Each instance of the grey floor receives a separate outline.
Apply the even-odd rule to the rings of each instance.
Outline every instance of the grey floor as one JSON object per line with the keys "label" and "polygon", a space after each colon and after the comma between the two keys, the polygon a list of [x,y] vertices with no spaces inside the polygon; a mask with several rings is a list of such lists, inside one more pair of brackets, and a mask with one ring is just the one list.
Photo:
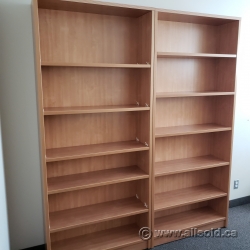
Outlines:
{"label": "grey floor", "polygon": [[222,231],[229,230],[237,230],[238,234],[238,238],[189,238],[180,240],[156,247],[152,250],[225,250],[250,250],[250,204],[239,206],[238,207],[230,208],[229,213],[229,224],[228,228],[222,230]]}

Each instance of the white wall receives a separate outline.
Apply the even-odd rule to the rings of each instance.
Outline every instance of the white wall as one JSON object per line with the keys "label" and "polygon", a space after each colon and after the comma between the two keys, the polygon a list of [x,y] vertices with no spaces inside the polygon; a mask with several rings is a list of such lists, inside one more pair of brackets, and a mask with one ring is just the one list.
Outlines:
{"label": "white wall", "polygon": [[[35,85],[34,60],[30,0],[0,0],[0,51],[1,55],[0,66],[0,107],[2,107],[2,123],[4,154],[7,180],[6,180],[8,200],[11,249],[16,250],[42,244],[44,240],[42,204],[39,151]],[[247,16],[247,7],[250,1],[245,0],[154,0],[108,0],[112,2],[139,5],[178,10],[222,15],[243,16],[240,49],[238,75],[238,89],[236,111],[236,120],[232,179],[240,179],[240,187],[238,191],[232,190],[230,198],[233,199],[250,195],[250,184],[249,180],[250,172],[250,124],[249,81],[250,63],[249,65],[250,52],[248,47],[250,43],[250,26]]]}
{"label": "white wall", "polygon": [[10,249],[9,244],[9,237],[8,226],[7,207],[6,197],[5,182],[4,167],[3,160],[2,147],[1,128],[1,116],[0,119],[0,202],[0,249],[3,250],[8,250]]}
{"label": "white wall", "polygon": [[6,173],[6,181],[9,221],[11,249],[14,250],[26,248],[44,243],[43,208],[42,203],[41,180],[39,154],[38,129],[36,101],[35,76],[33,45],[31,11],[30,0],[0,0],[0,51],[1,55],[0,62],[0,101],[2,124],[2,129],[4,161]]}

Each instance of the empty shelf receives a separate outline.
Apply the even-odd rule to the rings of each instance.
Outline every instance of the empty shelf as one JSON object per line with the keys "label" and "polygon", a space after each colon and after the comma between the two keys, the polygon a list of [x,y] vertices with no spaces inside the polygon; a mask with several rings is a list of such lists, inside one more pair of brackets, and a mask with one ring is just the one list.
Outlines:
{"label": "empty shelf", "polygon": [[224,217],[220,215],[212,209],[208,207],[204,207],[202,208],[196,209],[184,212],[157,218],[155,220],[155,229],[160,230],[183,230],[196,227],[203,226],[208,224],[217,222],[225,220],[225,217]]}
{"label": "empty shelf", "polygon": [[89,188],[123,182],[136,180],[149,178],[150,177],[137,166],[130,166],[126,167],[97,171],[71,175],[49,178],[48,181],[48,193],[51,194],[60,193],[64,192],[77,190],[82,189]]}
{"label": "empty shelf", "polygon": [[208,91],[206,92],[160,92],[156,93],[156,98],[166,98],[183,97],[188,97],[211,96],[220,96],[229,95],[233,95],[236,93],[234,92],[226,92],[212,91]]}
{"label": "empty shelf", "polygon": [[110,143],[96,144],[80,146],[66,147],[62,148],[48,149],[46,151],[46,161],[49,162],[66,160],[82,158],[88,157],[105,155],[122,153],[149,150],[149,147],[139,142],[135,141],[127,141],[123,142],[114,142]]}
{"label": "empty shelf", "polygon": [[158,52],[157,54],[158,58],[170,58],[172,57],[179,58],[177,57],[182,58],[236,58],[236,55],[234,54],[220,54],[202,53],[191,53],[173,52]]}
{"label": "empty shelf", "polygon": [[135,105],[119,105],[115,106],[101,106],[89,107],[91,106],[85,107],[58,107],[48,108],[44,108],[44,115],[60,115],[75,114],[79,114],[98,113],[119,112],[138,111],[145,111],[150,110],[150,107],[142,107]]}
{"label": "empty shelf", "polygon": [[213,156],[207,155],[209,156],[203,156],[190,158],[180,159],[162,162],[159,162],[155,163],[155,176],[161,176],[173,174],[186,172],[204,169],[209,168],[224,166],[229,165],[229,162],[224,161],[217,158]]}
{"label": "empty shelf", "polygon": [[50,232],[56,232],[61,231],[67,229],[75,228],[80,226],[87,225],[104,221],[120,218],[133,215],[140,214],[148,212],[148,209],[144,207],[143,203],[135,197],[118,200],[102,203],[81,207],[60,211],[50,213]]}
{"label": "empty shelf", "polygon": [[81,67],[106,68],[151,68],[151,65],[149,64],[122,64],[104,63],[72,63],[54,62],[44,62],[46,61],[42,62],[42,66],[46,66],[63,67]]}
{"label": "empty shelf", "polygon": [[172,208],[176,207],[195,203],[213,199],[227,196],[227,193],[226,193],[215,187],[210,184],[206,184],[208,185],[204,185],[187,188],[170,191],[163,193],[159,193],[155,195],[155,211],[163,210],[167,208]]}
{"label": "empty shelf", "polygon": [[155,136],[156,138],[172,136],[185,135],[190,134],[209,133],[214,132],[229,131],[233,128],[214,124],[201,124],[197,125],[188,125],[182,126],[164,127],[160,127],[155,129]]}
{"label": "empty shelf", "polygon": [[105,230],[89,234],[55,242],[52,242],[52,249],[55,250],[94,250],[98,250],[102,249],[104,250],[111,249],[115,249],[131,245],[138,242],[138,243],[142,242],[141,238],[139,237],[138,233],[140,229],[137,225],[133,224],[131,225],[123,226]]}

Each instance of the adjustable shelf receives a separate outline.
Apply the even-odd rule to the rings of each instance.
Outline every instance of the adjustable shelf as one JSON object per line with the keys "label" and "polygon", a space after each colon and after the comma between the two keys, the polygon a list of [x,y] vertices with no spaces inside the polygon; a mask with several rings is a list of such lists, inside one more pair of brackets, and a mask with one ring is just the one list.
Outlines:
{"label": "adjustable shelf", "polygon": [[99,113],[104,113],[119,112],[123,112],[142,111],[146,111],[150,110],[150,107],[145,107],[134,105],[118,105],[116,106],[105,106],[85,107],[62,107],[48,108],[44,108],[44,115],[61,115],[80,114]]}
{"label": "adjustable shelf", "polygon": [[97,68],[140,68],[151,68],[151,65],[149,64],[124,64],[106,63],[69,63],[55,62],[51,62],[43,61],[42,64],[42,66],[56,67],[78,67]]}
{"label": "adjustable shelf", "polygon": [[113,154],[117,154],[131,152],[142,151],[149,150],[149,147],[139,142],[135,141],[126,141],[122,142],[117,142],[98,144],[79,146],[50,149],[46,149],[46,161],[49,162],[67,160],[89,157],[107,155]]}
{"label": "adjustable shelf", "polygon": [[198,186],[178,190],[170,191],[163,193],[159,193],[155,195],[155,211],[163,210],[168,208],[174,208],[180,206],[191,204],[199,202],[213,199],[227,196],[227,193],[224,192],[213,186],[209,184],[206,185]]}
{"label": "adjustable shelf", "polygon": [[133,198],[129,198],[118,200],[97,204],[81,207],[60,211],[50,213],[50,232],[57,232],[68,229],[76,228],[84,225],[88,225],[104,221],[135,215],[149,212],[148,211],[148,208],[144,207],[143,203],[135,197],[131,197]]}
{"label": "adjustable shelf", "polygon": [[136,180],[145,179],[149,178],[149,175],[142,171],[139,167],[135,166],[126,167],[97,171],[84,173],[50,178],[48,180],[48,194],[53,194],[89,188],[117,183],[126,182]]}
{"label": "adjustable shelf", "polygon": [[207,156],[194,157],[167,161],[160,162],[156,162],[155,165],[155,175],[156,177],[161,176],[174,174],[187,172],[200,170],[210,168],[225,166],[229,165],[230,163],[226,161],[221,160],[211,155],[207,155]]}
{"label": "adjustable shelf", "polygon": [[233,95],[236,93],[234,92],[229,92],[211,91],[198,92],[192,91],[194,92],[191,91],[187,92],[160,92],[156,93],[156,98],[167,98],[184,97],[191,97],[208,96],[220,96]]}
{"label": "adjustable shelf", "polygon": [[158,230],[167,230],[165,229],[174,230],[183,230],[192,228],[196,228],[202,226],[212,223],[223,221],[226,219],[225,217],[220,215],[219,213],[208,207],[203,207],[205,208],[202,208],[191,210],[185,212],[174,214],[168,216],[157,218],[155,220],[155,228]]}
{"label": "adjustable shelf", "polygon": [[158,52],[157,55],[158,58],[236,58],[236,55],[234,54],[220,54],[202,53],[192,53],[174,52]]}
{"label": "adjustable shelf", "polygon": [[172,136],[184,135],[193,134],[208,133],[225,131],[229,131],[233,128],[214,124],[199,124],[197,125],[175,126],[173,127],[160,127],[155,129],[155,137],[158,138]]}
{"label": "adjustable shelf", "polygon": [[140,228],[136,224],[132,224],[127,226],[117,227],[110,229],[105,230],[94,233],[67,239],[52,243],[52,248],[55,250],[69,250],[76,249],[87,250],[92,249],[90,250],[109,249],[117,249],[135,244],[136,243],[142,243],[141,239],[138,235]]}

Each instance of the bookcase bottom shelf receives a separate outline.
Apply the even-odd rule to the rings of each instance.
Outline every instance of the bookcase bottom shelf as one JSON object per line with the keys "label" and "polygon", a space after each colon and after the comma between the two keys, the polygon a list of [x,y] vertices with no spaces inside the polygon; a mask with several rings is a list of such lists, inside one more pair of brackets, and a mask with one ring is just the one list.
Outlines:
{"label": "bookcase bottom shelf", "polygon": [[226,227],[226,218],[222,216],[209,207],[205,207],[196,209],[163,217],[155,218],[155,230],[176,230],[181,231],[182,236],[166,236],[160,237],[156,234],[154,237],[154,246],[160,245],[166,243],[177,240],[196,235],[199,231],[210,230],[218,228]]}
{"label": "bookcase bottom shelf", "polygon": [[86,235],[73,238],[52,243],[52,250],[90,250],[88,249],[95,250],[99,250],[118,249],[135,244],[138,244],[138,250],[147,248],[147,242],[141,240],[138,233],[140,229],[136,224],[131,224],[133,225],[124,226],[110,229]]}

